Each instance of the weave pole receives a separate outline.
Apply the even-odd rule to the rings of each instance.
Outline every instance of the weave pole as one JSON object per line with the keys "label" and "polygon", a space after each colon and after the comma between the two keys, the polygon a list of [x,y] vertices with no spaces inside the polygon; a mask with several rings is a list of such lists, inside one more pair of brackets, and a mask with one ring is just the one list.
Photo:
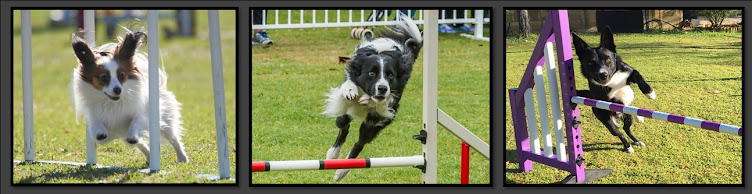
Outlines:
{"label": "weave pole", "polygon": [[280,161],[268,161],[252,162],[252,172],[279,171],[306,170],[317,170],[340,169],[367,168],[398,167],[415,167],[425,165],[425,161],[423,156],[417,155],[416,156],[400,157],[367,158],[345,159],[308,160]]}
{"label": "weave pole", "polygon": [[22,60],[22,81],[23,103],[23,115],[24,137],[24,161],[32,161],[35,159],[34,152],[35,154],[34,143],[33,100],[32,65],[31,33],[30,10],[21,10],[21,28]]}
{"label": "weave pole", "polygon": [[161,155],[160,148],[160,140],[161,136],[159,123],[160,119],[159,106],[159,75],[160,75],[158,67],[159,61],[159,49],[158,42],[159,44],[158,11],[156,10],[147,10],[148,40],[148,70],[150,76],[148,77],[149,95],[149,121],[150,149],[149,164],[151,173],[160,170],[160,159]]}
{"label": "weave pole", "polygon": [[[87,43],[88,43],[90,47],[96,47],[95,40],[96,42],[95,29],[95,14],[94,10],[84,10],[84,25],[85,39]],[[90,138],[94,136],[89,134],[89,129],[90,127],[87,123],[86,128],[86,163],[94,166],[97,162],[97,158],[96,141],[92,138]]]}
{"label": "weave pole", "polygon": [[221,179],[230,178],[229,152],[228,147],[228,141],[226,115],[223,75],[221,41],[219,29],[219,18],[217,10],[208,10],[208,16],[210,37],[211,55],[214,101],[215,113],[215,120],[217,135],[217,140],[219,168],[219,175]]}
{"label": "weave pole", "polygon": [[677,115],[656,111],[629,106],[621,105],[623,104],[614,103],[577,96],[573,96],[571,100],[574,103],[580,104],[606,110],[621,112],[628,114],[642,116],[674,123],[692,126],[713,131],[737,135],[742,136],[742,127],[718,123],[715,122]]}

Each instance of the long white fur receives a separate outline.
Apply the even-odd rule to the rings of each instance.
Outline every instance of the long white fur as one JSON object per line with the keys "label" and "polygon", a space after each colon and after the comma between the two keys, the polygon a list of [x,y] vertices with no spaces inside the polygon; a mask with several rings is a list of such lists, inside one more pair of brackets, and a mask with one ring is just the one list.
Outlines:
{"label": "long white fur", "polygon": [[[133,57],[134,64],[140,71],[137,79],[130,79],[122,84],[122,90],[119,101],[111,100],[99,90],[80,78],[78,69],[74,68],[70,87],[72,101],[76,110],[76,116],[84,115],[88,126],[90,138],[100,144],[104,144],[114,139],[120,138],[126,145],[135,146],[146,155],[148,162],[149,150],[144,141],[149,138],[148,127],[148,86],[147,82],[149,74],[148,69],[148,62],[144,53],[137,52]],[[161,68],[158,73],[160,77],[159,81],[160,105],[160,125],[162,138],[171,144],[175,150],[178,157],[178,162],[189,162],[180,139],[183,131],[180,110],[181,104],[172,92],[167,90],[167,75]],[[112,50],[118,45],[114,43],[108,43],[97,48],[96,51]],[[126,138],[137,138],[141,140],[135,145],[126,142]],[[96,134],[104,134],[108,137],[102,140],[96,140]],[[117,76],[112,76],[112,80],[117,80]]]}

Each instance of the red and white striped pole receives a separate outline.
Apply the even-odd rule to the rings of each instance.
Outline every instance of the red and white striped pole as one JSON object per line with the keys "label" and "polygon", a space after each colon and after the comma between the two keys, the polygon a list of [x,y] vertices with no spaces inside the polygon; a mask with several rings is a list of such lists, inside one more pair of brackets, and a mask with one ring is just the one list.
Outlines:
{"label": "red and white striped pole", "polygon": [[461,170],[460,175],[461,177],[460,184],[469,184],[469,145],[464,141],[462,141],[461,162]]}
{"label": "red and white striped pole", "polygon": [[393,167],[402,167],[411,166],[415,167],[425,165],[425,161],[423,156],[417,155],[416,156],[400,157],[367,158],[343,159],[310,160],[278,161],[268,161],[252,162],[252,172],[279,171],[302,170],[314,170],[337,169],[368,168]]}

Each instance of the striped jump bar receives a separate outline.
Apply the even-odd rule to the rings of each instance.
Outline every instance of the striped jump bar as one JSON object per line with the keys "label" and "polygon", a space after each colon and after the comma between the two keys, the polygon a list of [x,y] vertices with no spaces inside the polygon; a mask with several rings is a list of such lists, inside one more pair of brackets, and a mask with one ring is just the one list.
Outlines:
{"label": "striped jump bar", "polygon": [[306,160],[284,161],[270,161],[252,162],[252,172],[277,171],[306,170],[340,169],[365,168],[393,167],[418,166],[425,165],[425,161],[422,155],[415,155],[417,156],[399,157],[367,158],[347,159]]}
{"label": "striped jump bar", "polygon": [[629,114],[642,116],[674,123],[688,125],[714,131],[727,133],[742,136],[742,128],[737,126],[728,125],[699,119],[655,111],[614,103],[592,99],[577,96],[573,96],[571,100],[574,103],[581,104],[606,110],[621,112]]}

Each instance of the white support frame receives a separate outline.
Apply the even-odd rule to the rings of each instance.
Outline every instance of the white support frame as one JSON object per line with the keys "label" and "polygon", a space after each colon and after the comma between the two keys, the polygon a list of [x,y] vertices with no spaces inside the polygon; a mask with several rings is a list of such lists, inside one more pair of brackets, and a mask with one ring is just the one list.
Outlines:
{"label": "white support frame", "polygon": [[[80,166],[89,165],[98,168],[128,171],[135,170],[121,167],[102,166],[97,163],[96,141],[90,138],[87,123],[86,146],[86,163],[59,161],[49,161],[35,160],[33,118],[32,70],[31,27],[30,10],[21,10],[22,73],[24,140],[24,161],[13,160],[14,163],[35,163],[73,165]],[[228,141],[222,64],[221,55],[221,40],[219,30],[219,19],[217,10],[208,10],[210,37],[213,87],[215,103],[215,120],[217,131],[217,138],[219,169],[219,176],[213,175],[199,174],[198,177],[206,177],[211,180],[224,179],[234,180],[231,176],[230,171]],[[150,76],[148,81],[149,87],[149,121],[159,120],[159,72],[158,68],[159,60],[158,10],[147,10],[148,53],[149,70],[154,76]],[[158,122],[149,122],[150,144],[150,169],[142,169],[137,171],[153,173],[160,170],[160,142],[161,134]],[[84,10],[84,38],[91,47],[95,47],[95,17],[94,10]]]}
{"label": "white support frame", "polygon": [[423,128],[426,132],[426,140],[423,146],[423,154],[426,160],[425,171],[423,174],[423,184],[437,184],[437,131],[438,120],[437,116],[438,112],[437,98],[438,94],[438,10],[425,10],[426,15],[423,34],[423,61],[424,65],[423,72]]}

